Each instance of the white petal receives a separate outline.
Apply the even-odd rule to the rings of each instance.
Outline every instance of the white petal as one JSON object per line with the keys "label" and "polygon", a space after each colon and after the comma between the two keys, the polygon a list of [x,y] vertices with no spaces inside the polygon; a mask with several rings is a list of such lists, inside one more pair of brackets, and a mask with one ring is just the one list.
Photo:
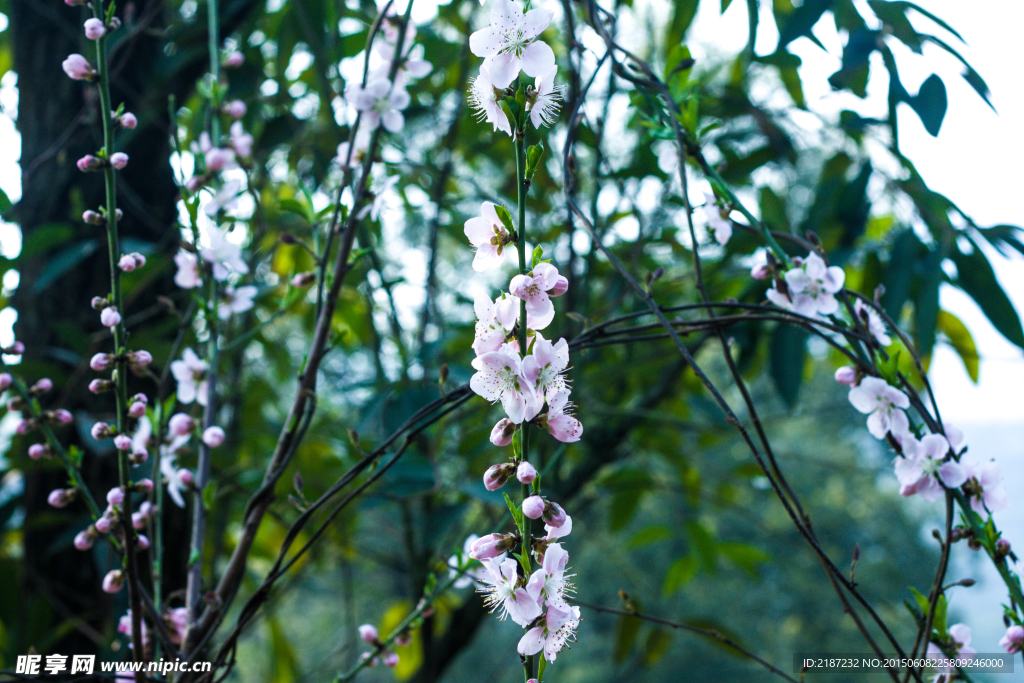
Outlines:
{"label": "white petal", "polygon": [[518,75],[520,70],[521,62],[520,58],[511,53],[503,53],[488,58],[481,68],[486,70],[493,86],[499,89],[507,88]]}
{"label": "white petal", "polygon": [[490,16],[491,26],[501,32],[514,31],[523,27],[524,23],[524,15],[516,3],[509,0],[497,0],[492,7]]}
{"label": "white petal", "polygon": [[533,39],[545,30],[549,25],[553,17],[554,13],[549,10],[537,8],[531,10],[525,14],[523,24],[524,38],[529,39]]}
{"label": "white petal", "polygon": [[535,41],[526,47],[522,54],[522,69],[528,76],[535,77],[541,76],[551,71],[555,66],[555,58],[552,49],[545,43],[541,41]]}

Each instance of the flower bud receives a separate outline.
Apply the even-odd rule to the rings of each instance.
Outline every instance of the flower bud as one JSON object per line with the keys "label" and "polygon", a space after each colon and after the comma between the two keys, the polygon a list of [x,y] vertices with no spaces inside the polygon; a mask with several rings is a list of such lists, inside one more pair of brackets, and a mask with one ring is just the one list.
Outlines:
{"label": "flower bud", "polygon": [[140,350],[127,353],[130,365],[140,367],[144,367],[149,365],[153,359],[152,355],[147,351],[143,350]]}
{"label": "flower bud", "polygon": [[114,437],[114,445],[117,450],[128,451],[132,449],[132,438],[124,434],[120,434]]}
{"label": "flower bud", "polygon": [[25,406],[24,400],[20,397],[16,396],[11,398],[7,402],[7,407],[8,411],[18,411],[22,410]]}
{"label": "flower bud", "polygon": [[834,377],[836,382],[848,386],[854,386],[856,383],[856,372],[854,368],[847,366],[842,366],[836,370]]}
{"label": "flower bud", "polygon": [[123,571],[118,569],[119,570],[112,570],[106,574],[102,582],[102,588],[104,592],[112,594],[120,591],[124,584],[125,576]]}
{"label": "flower bud", "polygon": [[89,40],[97,40],[106,34],[106,28],[103,22],[97,18],[90,18],[84,22],[85,35]]}
{"label": "flower bud", "polygon": [[56,508],[62,508],[74,501],[77,496],[77,488],[70,488],[68,489],[54,489],[48,496],[48,504]]}
{"label": "flower bud", "polygon": [[102,533],[108,533],[112,527],[113,522],[111,517],[104,515],[97,520],[94,525],[97,532]]}
{"label": "flower bud", "polygon": [[490,440],[492,444],[499,447],[503,447],[510,444],[518,426],[507,418],[503,418],[493,427],[490,436]]}
{"label": "flower bud", "polygon": [[195,486],[195,482],[193,473],[187,469],[181,469],[176,473],[183,484],[191,488]]}
{"label": "flower bud", "polygon": [[522,504],[522,511],[525,516],[531,519],[538,519],[544,514],[546,506],[544,501],[539,495],[534,495],[525,499]]}
{"label": "flower bud", "polygon": [[94,527],[89,527],[89,529],[79,532],[75,537],[73,543],[74,546],[77,550],[84,551],[88,549],[93,545],[95,538],[90,532],[96,533]]}
{"label": "flower bud", "polygon": [[83,212],[82,217],[84,223],[96,225],[101,225],[106,222],[104,217],[100,213],[93,210],[87,210]]}
{"label": "flower bud", "polygon": [[94,379],[89,383],[88,388],[91,393],[98,394],[111,391],[115,388],[114,382],[110,380]]}
{"label": "flower bud", "polygon": [[136,261],[132,256],[128,255],[123,255],[118,262],[118,267],[124,272],[132,272],[136,267]]}
{"label": "flower bud", "polygon": [[1024,626],[1015,624],[1009,626],[1004,636],[999,642],[999,646],[1011,654],[1019,653],[1024,647]]}
{"label": "flower bud", "polygon": [[997,562],[1004,559],[1010,554],[1011,544],[1007,539],[1001,538],[995,542],[994,558]]}
{"label": "flower bud", "polygon": [[16,426],[16,433],[20,435],[24,435],[34,428],[36,424],[35,420],[31,418],[27,418],[29,419],[24,419],[18,422]]}
{"label": "flower bud", "polygon": [[247,109],[246,104],[240,100],[235,100],[230,102],[225,106],[225,110],[232,118],[239,119],[245,116]]}
{"label": "flower bud", "polygon": [[142,493],[146,493],[152,490],[154,486],[153,481],[148,478],[143,478],[134,484],[133,489],[136,492]]}
{"label": "flower bud", "polygon": [[62,68],[69,77],[75,80],[95,80],[95,71],[84,56],[77,54],[70,54],[62,63]]}
{"label": "flower bud", "polygon": [[94,296],[91,300],[90,304],[93,309],[97,311],[102,311],[110,306],[110,302],[108,298],[104,297]]}
{"label": "flower bud", "polygon": [[104,371],[113,360],[113,355],[108,353],[97,353],[90,359],[90,368],[96,371]]}
{"label": "flower bud", "polygon": [[208,447],[213,448],[219,447],[224,441],[226,436],[224,430],[218,426],[210,426],[202,433],[202,440]]}
{"label": "flower bud", "polygon": [[115,507],[122,505],[125,497],[124,489],[116,487],[109,490],[106,496],[106,500],[110,506]]}
{"label": "flower bud", "polygon": [[106,327],[112,328],[118,325],[121,321],[121,315],[114,306],[109,306],[102,311],[100,316],[101,324]]}
{"label": "flower bud", "polygon": [[214,148],[205,153],[205,161],[208,171],[217,172],[222,170],[232,161],[233,154],[228,150],[218,148]]}
{"label": "flower bud", "polygon": [[375,626],[368,624],[363,624],[358,629],[360,637],[363,641],[373,645],[378,639],[379,634]]}
{"label": "flower bud", "polygon": [[78,169],[83,172],[96,171],[102,166],[102,160],[93,155],[85,155],[76,162]]}
{"label": "flower bud", "polygon": [[537,470],[529,463],[523,460],[517,468],[517,479],[523,484],[529,484],[533,482],[537,475]]}
{"label": "flower bud", "polygon": [[499,465],[494,465],[488,468],[483,477],[485,488],[489,491],[495,491],[503,487],[514,471],[514,466],[510,463],[504,463]]}
{"label": "flower bud", "polygon": [[383,658],[383,662],[387,667],[392,668],[396,667],[399,661],[399,655],[395,653],[391,652],[386,654]]}
{"label": "flower bud", "polygon": [[63,425],[69,424],[74,420],[72,415],[67,409],[59,409],[57,410],[48,412],[47,416],[50,421]]}
{"label": "flower bud", "polygon": [[478,560],[495,558],[499,556],[514,546],[515,542],[515,536],[508,534],[500,534],[492,533],[479,538],[471,545],[469,554],[470,558]]}
{"label": "flower bud", "polygon": [[31,445],[28,450],[29,457],[34,460],[38,460],[44,457],[52,457],[52,449],[46,444],[35,443]]}
{"label": "flower bud", "polygon": [[564,276],[559,275],[553,288],[548,291],[548,296],[552,298],[560,296],[566,293],[569,285],[568,279]]}
{"label": "flower bud", "polygon": [[186,190],[192,193],[196,193],[206,180],[205,176],[193,176],[186,181],[185,186]]}
{"label": "flower bud", "polygon": [[0,373],[0,391],[4,391],[11,386],[13,382],[13,376],[9,373]]}
{"label": "flower bud", "polygon": [[296,274],[290,281],[290,283],[293,287],[302,288],[310,286],[316,282],[316,274],[313,272],[305,272]]}
{"label": "flower bud", "polygon": [[195,424],[193,418],[186,414],[182,413],[177,413],[170,418],[168,425],[169,430],[172,435],[181,436],[189,435],[195,430]]}
{"label": "flower bud", "polygon": [[148,537],[142,534],[138,534],[136,542],[136,550],[141,551],[145,550],[149,548],[150,544]]}
{"label": "flower bud", "polygon": [[547,525],[556,528],[562,527],[566,520],[566,514],[559,504],[552,502],[546,501],[546,505],[544,509],[543,518]]}
{"label": "flower bud", "polygon": [[132,525],[135,530],[141,530],[145,527],[146,523],[146,516],[138,512],[133,512],[131,516],[132,521]]}
{"label": "flower bud", "polygon": [[117,120],[120,126],[126,129],[136,129],[138,121],[136,116],[129,112],[124,112]]}
{"label": "flower bud", "polygon": [[762,280],[767,279],[771,273],[771,269],[768,264],[757,264],[751,268],[751,277],[755,279]]}
{"label": "flower bud", "polygon": [[111,154],[110,163],[113,168],[120,170],[126,167],[129,160],[128,155],[121,152]]}
{"label": "flower bud", "polygon": [[49,391],[53,388],[53,382],[48,378],[40,378],[29,390],[29,394],[36,396],[41,395]]}
{"label": "flower bud", "polygon": [[236,68],[241,66],[244,62],[244,54],[238,51],[233,51],[226,56],[224,62],[224,66],[228,68]]}
{"label": "flower bud", "polygon": [[9,347],[5,349],[3,349],[3,353],[7,354],[18,355],[22,355],[25,351],[25,346],[23,342],[17,341]]}
{"label": "flower bud", "polygon": [[410,644],[412,640],[411,634],[407,631],[402,631],[395,639],[395,644],[401,646],[405,646]]}
{"label": "flower bud", "polygon": [[128,408],[128,413],[129,417],[138,419],[144,416],[146,412],[146,404],[141,402],[133,402]]}
{"label": "flower bud", "polygon": [[91,436],[96,440],[101,440],[110,437],[113,433],[113,432],[108,424],[103,422],[96,422],[91,429]]}
{"label": "flower bud", "polygon": [[115,30],[121,27],[121,20],[115,16],[110,18],[110,21],[107,27],[111,30]]}
{"label": "flower bud", "polygon": [[130,454],[128,458],[130,464],[134,466],[142,464],[148,460],[148,453],[147,449],[143,447],[139,447]]}

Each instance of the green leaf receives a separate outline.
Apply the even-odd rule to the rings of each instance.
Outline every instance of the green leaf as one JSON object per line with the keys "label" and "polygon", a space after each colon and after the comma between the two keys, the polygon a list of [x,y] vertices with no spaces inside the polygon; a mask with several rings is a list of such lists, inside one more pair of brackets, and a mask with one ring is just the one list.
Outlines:
{"label": "green leaf", "polygon": [[938,251],[929,251],[929,257],[924,263],[924,271],[919,278],[919,284],[914,307],[914,334],[917,353],[923,357],[930,356],[934,344],[939,302],[939,285],[943,278]]}
{"label": "green leaf", "polygon": [[712,533],[702,524],[698,522],[687,522],[685,528],[690,542],[696,553],[702,568],[708,573],[716,573],[718,566],[717,560],[718,552],[718,545]]}
{"label": "green leaf", "polygon": [[890,251],[890,260],[883,279],[885,291],[881,302],[887,314],[894,320],[899,321],[901,312],[904,304],[910,296],[911,283],[918,252],[922,245],[911,229],[904,229],[895,236]]}
{"label": "green leaf", "polygon": [[509,510],[518,528],[522,531],[523,523],[523,517],[521,512],[518,507],[507,494],[503,492],[503,496]]}
{"label": "green leaf", "polygon": [[641,620],[633,616],[620,616],[617,629],[613,659],[616,663],[620,663],[626,659],[632,650],[641,626]]}
{"label": "green leaf", "polygon": [[208,511],[212,510],[214,502],[216,498],[217,490],[216,482],[211,481],[202,489],[202,500],[204,508]]}
{"label": "green leaf", "polygon": [[19,259],[25,259],[48,252],[67,241],[74,235],[74,231],[70,225],[59,223],[51,223],[42,225],[31,230],[26,233]]}
{"label": "green leaf", "polygon": [[12,203],[7,194],[0,188],[0,215],[4,214],[11,209]]}
{"label": "green leaf", "polygon": [[669,51],[675,46],[683,43],[685,35],[695,16],[698,8],[699,0],[678,0],[674,3],[675,7],[675,12],[672,20],[669,26],[665,46]]}
{"label": "green leaf", "polygon": [[770,559],[767,553],[757,547],[747,543],[737,542],[720,542],[718,546],[719,551],[730,561],[745,572],[752,578],[758,578],[760,574],[759,567]]}
{"label": "green leaf", "polygon": [[919,610],[921,611],[922,615],[927,615],[930,609],[927,598],[919,592],[913,587],[909,588],[915,599]]}
{"label": "green leaf", "polygon": [[927,132],[934,137],[939,133],[948,105],[946,90],[943,82],[938,75],[932,74],[922,84],[917,96],[907,99],[910,105],[918,115]]}
{"label": "green leaf", "polygon": [[278,203],[280,210],[296,214],[302,218],[308,223],[315,223],[315,216],[311,205],[293,198],[280,199]]}
{"label": "green leaf", "polygon": [[919,55],[921,51],[921,39],[905,15],[906,6],[885,0],[869,0],[868,4],[874,12],[885,25],[887,31]]}
{"label": "green leaf", "polygon": [[667,652],[671,644],[671,635],[666,629],[658,628],[650,632],[646,640],[642,656],[642,660],[645,666],[650,666],[658,662]]}
{"label": "green leaf", "polygon": [[99,247],[99,240],[91,239],[71,245],[47,259],[46,263],[32,287],[33,294],[38,294],[44,291],[83,261],[90,257]]}
{"label": "green leaf", "polygon": [[514,232],[514,227],[512,217],[507,208],[503,205],[495,205],[495,211],[499,219],[507,230],[510,232]]}
{"label": "green leaf", "polygon": [[796,68],[780,68],[779,73],[784,86],[796,106],[802,109],[806,109],[806,103],[802,87],[802,81]]}
{"label": "green leaf", "polygon": [[532,258],[532,263],[531,268],[536,267],[540,263],[543,256],[543,250],[542,246],[538,245],[533,251]]}
{"label": "green leaf", "polygon": [[627,543],[627,548],[634,549],[653,543],[665,540],[672,537],[672,531],[669,527],[663,526],[653,526],[642,529],[633,536]]}
{"label": "green leaf", "polygon": [[527,150],[526,168],[525,171],[526,178],[532,180],[538,168],[544,152],[544,146],[542,140],[535,145],[530,146]]}
{"label": "green leaf", "polygon": [[696,574],[698,567],[697,559],[692,555],[686,555],[675,560],[669,568],[667,572],[663,583],[662,592],[663,596],[669,597],[687,584]]}
{"label": "green leaf", "polygon": [[991,265],[976,243],[965,237],[974,247],[972,254],[965,254],[955,249],[950,255],[957,268],[958,278],[955,284],[972,297],[995,327],[1006,339],[1019,347],[1024,348],[1024,334],[1019,317],[1012,304],[997,280]]}
{"label": "green leaf", "polygon": [[796,405],[803,378],[805,361],[807,356],[806,342],[808,334],[800,328],[786,324],[779,324],[772,334],[770,345],[770,373],[777,391],[786,404],[791,409]]}
{"label": "green leaf", "polygon": [[938,311],[937,327],[945,336],[947,340],[960,357],[969,376],[976,385],[979,378],[979,358],[974,340],[970,332],[960,319],[946,311]]}

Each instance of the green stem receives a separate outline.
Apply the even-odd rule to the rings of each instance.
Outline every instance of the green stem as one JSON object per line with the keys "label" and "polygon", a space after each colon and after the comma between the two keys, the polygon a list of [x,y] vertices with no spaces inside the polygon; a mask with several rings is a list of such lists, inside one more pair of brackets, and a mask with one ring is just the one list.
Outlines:
{"label": "green stem", "polygon": [[[1020,609],[1024,611],[1024,597],[1019,580],[1009,569],[1005,560],[997,561],[993,555],[993,550],[987,542],[982,545],[990,557],[1007,587],[1012,598]],[[960,490],[953,490],[953,494],[970,525],[977,540],[982,541],[985,537],[984,531],[975,518],[975,514],[967,499]]]}
{"label": "green stem", "polygon": [[207,0],[208,16],[208,48],[210,60],[210,72],[212,76],[211,115],[211,143],[216,147],[220,147],[220,129],[219,106],[220,102],[219,89],[220,68],[219,39],[219,22],[217,0]]}

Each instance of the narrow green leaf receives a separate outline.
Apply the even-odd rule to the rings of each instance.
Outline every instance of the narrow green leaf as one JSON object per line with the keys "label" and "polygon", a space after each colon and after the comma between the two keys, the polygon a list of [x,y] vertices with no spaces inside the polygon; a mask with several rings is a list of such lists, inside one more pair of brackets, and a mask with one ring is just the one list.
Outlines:
{"label": "narrow green leaf", "polygon": [[538,144],[530,146],[527,150],[527,156],[525,173],[527,178],[532,180],[540,164],[544,151],[544,146],[541,140]]}
{"label": "narrow green leaf", "polygon": [[543,250],[542,246],[538,245],[533,251],[532,258],[532,263],[531,268],[536,267],[541,261],[543,257]]}
{"label": "narrow green leaf", "polygon": [[650,632],[646,640],[642,657],[643,662],[645,666],[650,666],[658,662],[667,652],[671,644],[671,636],[667,630],[659,628]]}
{"label": "narrow green leaf", "polygon": [[938,329],[945,335],[946,339],[960,357],[971,380],[977,385],[979,378],[979,358],[976,346],[971,333],[960,319],[946,311],[939,311],[937,322]]}
{"label": "narrow green leaf", "polygon": [[503,205],[495,205],[495,212],[505,228],[511,232],[514,231],[513,219],[507,208]]}
{"label": "narrow green leaf", "polygon": [[217,490],[216,482],[211,481],[203,488],[202,495],[202,500],[204,508],[208,511],[212,510],[214,501],[215,501]]}
{"label": "narrow green leaf", "polygon": [[777,391],[786,404],[791,409],[796,405],[803,378],[805,361],[807,356],[806,341],[808,336],[806,332],[792,325],[780,324],[773,333],[770,344],[770,373]]}
{"label": "narrow green leaf", "polygon": [[955,284],[972,297],[995,327],[1006,339],[1019,347],[1024,348],[1024,330],[1021,325],[1020,319],[1011,302],[997,280],[991,265],[979,247],[969,238],[964,238],[969,240],[974,248],[973,252],[967,255],[955,249],[950,255],[957,268],[958,276]]}
{"label": "narrow green leaf", "polygon": [[908,102],[918,115],[927,132],[934,137],[939,133],[948,105],[946,90],[943,82],[938,75],[932,73],[921,86],[918,95],[909,99]]}

